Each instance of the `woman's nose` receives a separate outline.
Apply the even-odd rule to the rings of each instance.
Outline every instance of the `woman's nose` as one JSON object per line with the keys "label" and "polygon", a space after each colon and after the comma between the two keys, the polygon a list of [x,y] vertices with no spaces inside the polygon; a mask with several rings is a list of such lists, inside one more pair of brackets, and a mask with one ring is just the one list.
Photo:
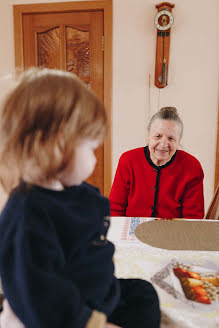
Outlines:
{"label": "woman's nose", "polygon": [[165,137],[163,137],[160,141],[160,145],[163,147],[167,147],[168,145],[168,139]]}

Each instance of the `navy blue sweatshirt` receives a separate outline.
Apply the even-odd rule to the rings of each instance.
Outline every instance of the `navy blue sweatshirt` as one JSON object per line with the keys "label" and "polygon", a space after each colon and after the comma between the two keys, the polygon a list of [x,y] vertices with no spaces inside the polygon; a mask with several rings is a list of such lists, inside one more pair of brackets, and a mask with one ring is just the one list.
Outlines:
{"label": "navy blue sweatshirt", "polygon": [[98,189],[85,183],[59,191],[50,190],[37,186],[27,187],[23,182],[11,195],[0,217],[0,272],[4,293],[14,311],[24,324],[26,328],[80,328],[85,327],[93,309],[103,312],[108,316],[116,307],[120,294],[118,282],[114,276],[114,266],[113,261],[114,245],[105,238],[109,225],[109,204],[107,199],[100,195]]}

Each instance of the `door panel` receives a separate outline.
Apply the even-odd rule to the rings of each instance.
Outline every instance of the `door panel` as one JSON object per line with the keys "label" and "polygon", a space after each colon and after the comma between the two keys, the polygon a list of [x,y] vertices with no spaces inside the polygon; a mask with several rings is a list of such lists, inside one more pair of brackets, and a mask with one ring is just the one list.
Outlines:
{"label": "door panel", "polygon": [[71,26],[65,26],[66,49],[66,70],[75,74],[82,79],[86,77],[88,79],[84,79],[88,84],[90,76],[90,51],[89,42],[90,34],[88,30],[83,31]]}
{"label": "door panel", "polygon": [[60,67],[61,59],[61,45],[60,38],[61,34],[60,31],[60,27],[56,27],[40,32],[41,31],[36,32],[36,45],[37,43],[36,49],[37,53],[36,58],[37,56],[37,62],[35,65],[37,66],[51,68]]}
{"label": "door panel", "polygon": [[[55,13],[32,13],[23,15],[23,41],[24,67],[38,66],[52,68],[62,69],[74,73],[90,88],[94,90],[103,103],[103,52],[102,47],[103,25],[103,10],[97,10],[95,11],[78,11]],[[94,173],[87,181],[99,187],[102,193],[104,192],[104,146],[100,146],[96,151],[97,163]]]}

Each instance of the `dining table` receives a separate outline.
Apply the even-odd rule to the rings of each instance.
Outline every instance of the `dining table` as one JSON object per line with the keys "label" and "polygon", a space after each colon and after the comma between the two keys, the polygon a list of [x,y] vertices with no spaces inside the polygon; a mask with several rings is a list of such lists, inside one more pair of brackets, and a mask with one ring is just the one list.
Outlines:
{"label": "dining table", "polygon": [[149,221],[153,218],[131,217],[110,217],[110,226],[107,237],[115,246],[114,263],[115,261],[115,274],[117,278],[137,278],[146,280],[152,283],[158,294],[161,312],[161,328],[219,328],[219,251],[200,250],[180,250],[160,248],[152,246],[139,240],[135,234],[135,230],[138,225]]}

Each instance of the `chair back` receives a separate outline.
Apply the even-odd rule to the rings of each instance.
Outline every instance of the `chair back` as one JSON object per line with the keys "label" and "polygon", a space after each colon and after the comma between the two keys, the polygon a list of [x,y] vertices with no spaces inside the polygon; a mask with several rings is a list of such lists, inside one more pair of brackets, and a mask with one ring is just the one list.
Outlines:
{"label": "chair back", "polygon": [[205,219],[215,220],[219,220],[219,182],[216,189],[216,191],[213,198],[211,203],[205,216]]}

